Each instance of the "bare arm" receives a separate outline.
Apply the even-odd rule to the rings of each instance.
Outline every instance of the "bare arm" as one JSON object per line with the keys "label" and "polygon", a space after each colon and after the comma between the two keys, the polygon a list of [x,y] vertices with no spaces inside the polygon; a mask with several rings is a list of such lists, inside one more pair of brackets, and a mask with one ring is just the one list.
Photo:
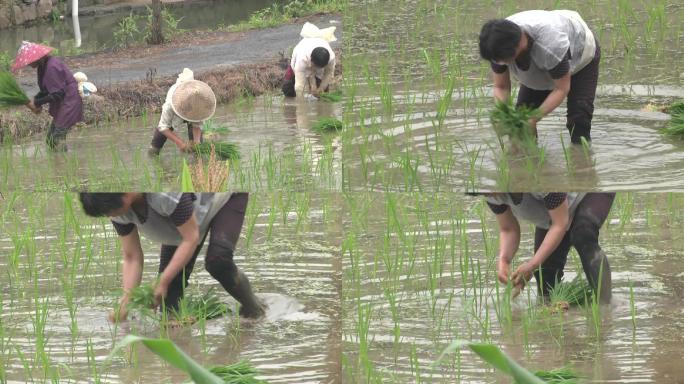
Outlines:
{"label": "bare arm", "polygon": [[161,131],[163,135],[173,142],[177,145],[180,150],[184,149],[186,145],[184,141],[177,135],[176,136],[175,132],[169,129],[166,129]]}
{"label": "bare arm", "polygon": [[567,231],[567,227],[569,222],[569,206],[568,201],[566,198],[562,204],[553,209],[549,210],[549,214],[551,218],[551,225],[539,248],[529,263],[532,270],[537,269],[556,249],[561,242]]}
{"label": "bare arm", "polygon": [[495,100],[501,102],[506,102],[510,96],[511,92],[511,88],[510,71],[507,69],[506,71],[500,74],[495,72],[493,72],[494,87],[493,91]]}
{"label": "bare arm", "polygon": [[499,279],[502,283],[507,283],[511,263],[518,249],[520,241],[520,227],[518,222],[509,207],[504,213],[496,215],[497,222],[500,230],[499,243],[499,259],[498,263]]}
{"label": "bare arm", "polygon": [[544,101],[539,108],[541,112],[543,117],[547,115],[557,108],[567,96],[570,90],[571,84],[571,77],[570,73],[568,73],[561,78],[554,81],[554,88]]}
{"label": "bare arm", "polygon": [[120,237],[121,241],[123,255],[124,259],[123,266],[123,289],[124,293],[120,300],[118,309],[110,314],[110,321],[114,322],[126,320],[127,315],[127,311],[126,307],[130,299],[130,294],[133,289],[140,285],[144,261],[143,253],[137,228],[134,228],[128,235]]}

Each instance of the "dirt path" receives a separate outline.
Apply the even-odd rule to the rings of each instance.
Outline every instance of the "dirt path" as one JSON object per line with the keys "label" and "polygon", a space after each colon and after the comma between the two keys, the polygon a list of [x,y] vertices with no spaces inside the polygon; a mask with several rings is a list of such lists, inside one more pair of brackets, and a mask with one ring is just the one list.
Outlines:
{"label": "dirt path", "polygon": [[[175,42],[159,47],[139,47],[115,52],[94,54],[67,58],[66,62],[73,72],[82,71],[100,89],[123,83],[144,80],[150,71],[161,77],[176,75],[186,67],[199,72],[246,64],[257,64],[276,61],[281,58],[281,53],[288,55],[290,50],[298,40],[302,23],[290,24],[267,29],[233,33],[227,32],[193,32]],[[333,48],[339,49],[342,36],[342,28],[339,15],[321,15],[307,19],[322,28],[332,25],[337,26],[337,42],[332,43]],[[38,92],[34,71],[29,68],[21,71],[19,81],[30,96]]]}

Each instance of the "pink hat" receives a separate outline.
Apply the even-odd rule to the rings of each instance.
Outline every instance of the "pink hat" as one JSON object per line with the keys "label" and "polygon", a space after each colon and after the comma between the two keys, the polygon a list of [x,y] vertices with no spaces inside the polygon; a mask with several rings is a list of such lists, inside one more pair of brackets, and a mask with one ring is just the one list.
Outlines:
{"label": "pink hat", "polygon": [[11,69],[13,73],[14,72],[21,68],[26,66],[48,55],[54,48],[34,43],[23,41],[21,46],[18,51],[17,55]]}

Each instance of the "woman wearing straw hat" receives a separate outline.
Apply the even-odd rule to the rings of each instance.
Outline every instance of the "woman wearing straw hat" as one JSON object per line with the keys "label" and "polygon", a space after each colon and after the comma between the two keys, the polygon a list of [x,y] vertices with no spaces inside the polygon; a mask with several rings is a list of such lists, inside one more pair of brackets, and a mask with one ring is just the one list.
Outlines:
{"label": "woman wearing straw hat", "polygon": [[209,240],[205,258],[205,268],[241,306],[239,312],[244,318],[258,318],[264,315],[264,306],[252,291],[248,278],[235,264],[233,257],[243,223],[248,200],[248,193],[80,193],[80,200],[86,214],[95,217],[109,216],[121,242],[124,259],[122,277],[124,293],[119,304],[119,308],[110,314],[110,320],[116,322],[125,320],[127,316],[127,306],[131,290],[140,284],[144,259],[139,234],[143,234],[148,238],[161,243],[159,278],[154,291],[155,305],[163,305],[166,310],[176,309],[187,285],[197,257],[208,234]]}
{"label": "woman wearing straw hat", "polygon": [[53,118],[47,135],[46,142],[49,148],[55,150],[66,150],[65,142],[67,133],[73,126],[83,118],[83,107],[77,83],[68,67],[58,58],[50,56],[53,48],[46,46],[24,41],[20,48],[11,69],[15,73],[21,68],[27,66],[37,69],[39,92],[26,106],[36,114],[41,113],[43,104],[49,104],[49,113]]}
{"label": "woman wearing straw hat", "polygon": [[[600,301],[606,303],[611,299],[611,273],[607,258],[599,244],[599,231],[609,214],[615,195],[614,193],[485,193],[486,201],[490,209],[496,216],[500,231],[500,245],[498,265],[498,279],[505,284],[510,281],[521,290],[533,274],[537,282],[538,291],[545,296],[563,276],[568,254],[571,246],[577,250],[587,279],[594,292],[600,292]],[[534,254],[532,258],[519,266],[511,275],[510,266],[520,243],[520,218],[535,224]]]}
{"label": "woman wearing straw hat", "polygon": [[286,97],[304,97],[307,85],[310,93],[316,98],[322,93],[327,91],[334,74],[336,62],[335,54],[329,43],[337,40],[334,34],[336,27],[330,27],[322,30],[307,22],[302,29],[300,35],[302,39],[293,50],[290,65],[285,75],[282,90]]}
{"label": "woman wearing straw hat", "polygon": [[[165,102],[162,107],[161,117],[159,123],[154,132],[149,151],[149,155],[158,155],[168,139],[172,140],[181,151],[191,151],[194,144],[202,142],[202,133],[201,129],[202,123],[212,117],[216,109],[216,97],[210,86],[201,81],[194,80],[193,72],[186,67],[178,77],[177,82],[168,90]],[[187,128],[189,143],[185,143],[175,132],[182,127]]]}
{"label": "woman wearing straw hat", "polygon": [[[567,97],[567,118],[566,125],[573,143],[581,143],[582,139],[589,141],[599,72],[600,50],[598,42],[585,22],[577,12],[566,10],[545,11],[541,10],[531,10],[514,14],[505,19],[490,20],[483,25],[479,38],[480,56],[489,61],[494,75],[494,96],[496,100],[504,102],[509,98],[511,90],[510,74],[516,77],[520,83],[517,104],[539,109],[543,117],[555,110]],[[537,120],[533,119],[529,122],[535,135]]]}

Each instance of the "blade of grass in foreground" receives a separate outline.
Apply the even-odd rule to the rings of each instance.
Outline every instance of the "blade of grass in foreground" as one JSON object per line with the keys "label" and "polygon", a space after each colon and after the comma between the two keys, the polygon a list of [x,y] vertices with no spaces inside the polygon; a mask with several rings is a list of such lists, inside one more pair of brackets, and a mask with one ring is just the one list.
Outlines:
{"label": "blade of grass in foreground", "polygon": [[135,335],[126,335],[115,347],[111,353],[110,357],[122,348],[136,342],[140,342],[151,351],[164,360],[173,366],[187,373],[193,381],[197,383],[218,384],[223,384],[224,380],[214,374],[187,355],[170,340],[166,339],[154,339],[142,337]]}
{"label": "blade of grass in foreground", "polygon": [[456,340],[442,352],[436,363],[437,364],[447,355],[465,347],[470,349],[488,363],[497,369],[509,375],[518,383],[533,384],[543,384],[546,382],[534,374],[518,364],[495,345],[483,343],[476,343],[460,340]]}

